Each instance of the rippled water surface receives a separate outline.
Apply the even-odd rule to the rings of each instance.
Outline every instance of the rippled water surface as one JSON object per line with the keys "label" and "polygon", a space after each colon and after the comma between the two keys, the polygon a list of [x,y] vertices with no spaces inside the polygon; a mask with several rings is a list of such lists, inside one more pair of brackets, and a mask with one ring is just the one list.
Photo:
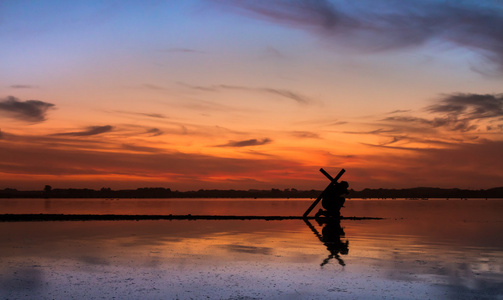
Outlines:
{"label": "rippled water surface", "polygon": [[[383,217],[383,220],[345,220],[320,224],[313,220],[262,221],[216,220],[130,221],[0,222],[0,298],[17,299],[119,298],[170,299],[327,299],[331,298],[388,299],[501,299],[503,295],[503,200],[350,200],[342,211],[343,216]],[[241,215],[276,215],[283,216],[302,215],[313,199],[261,199],[253,200],[231,199],[110,199],[2,199],[0,203],[0,213],[172,214]]]}

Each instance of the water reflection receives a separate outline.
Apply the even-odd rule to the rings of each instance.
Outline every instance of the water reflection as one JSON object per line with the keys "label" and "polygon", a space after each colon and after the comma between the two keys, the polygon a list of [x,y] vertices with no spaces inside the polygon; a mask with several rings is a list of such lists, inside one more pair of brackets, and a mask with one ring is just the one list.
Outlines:
{"label": "water reflection", "polygon": [[[78,298],[205,299],[372,299],[377,297],[403,299],[503,299],[503,241],[500,237],[503,230],[503,201],[362,201],[349,203],[344,214],[350,216],[379,216],[382,220],[347,220],[327,222],[292,220],[275,221],[257,220],[206,220],[150,221],[0,222],[0,299],[53,299]],[[250,202],[238,201],[147,201],[131,199],[123,201],[93,202],[95,212],[117,212],[113,205],[124,205],[124,211],[153,212],[157,203],[161,212],[180,213],[195,211],[204,214],[222,214],[227,210],[237,214],[250,214],[261,211],[262,215],[274,215],[280,211],[286,215],[305,210],[306,203],[299,201]],[[0,206],[4,213],[32,209],[39,213],[45,207],[52,212],[75,205],[76,209],[65,212],[90,212],[79,199],[31,202],[6,199]],[[136,201],[150,207],[136,210]],[[352,240],[350,256],[348,237]]]}
{"label": "water reflection", "polygon": [[326,247],[329,252],[328,257],[324,259],[320,265],[322,267],[327,264],[328,264],[331,259],[336,259],[341,266],[345,266],[346,265],[344,261],[339,255],[347,255],[349,252],[349,242],[347,239],[343,241],[344,240],[340,239],[345,237],[345,233],[343,229],[340,224],[340,219],[336,218],[319,218],[315,220],[319,226],[323,226],[321,233],[316,229],[308,219],[304,219],[306,224],[316,236]]}

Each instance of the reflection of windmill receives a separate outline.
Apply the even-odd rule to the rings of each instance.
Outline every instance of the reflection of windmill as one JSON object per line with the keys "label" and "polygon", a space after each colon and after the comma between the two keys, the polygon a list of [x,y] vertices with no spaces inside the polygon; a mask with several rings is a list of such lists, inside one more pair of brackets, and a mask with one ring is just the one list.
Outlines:
{"label": "reflection of windmill", "polygon": [[340,220],[338,219],[329,218],[325,220],[317,220],[320,226],[324,225],[321,235],[319,232],[310,222],[307,218],[303,220],[321,242],[325,245],[330,253],[323,261],[320,265],[322,267],[328,263],[331,259],[335,258],[341,266],[345,266],[345,262],[340,257],[340,255],[347,255],[349,251],[349,241],[342,241],[340,237],[346,237],[342,227],[340,225]]}

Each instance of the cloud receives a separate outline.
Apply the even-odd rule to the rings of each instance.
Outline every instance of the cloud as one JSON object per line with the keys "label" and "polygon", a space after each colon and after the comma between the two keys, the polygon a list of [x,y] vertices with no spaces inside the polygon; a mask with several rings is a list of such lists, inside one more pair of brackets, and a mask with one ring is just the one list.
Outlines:
{"label": "cloud", "polygon": [[161,51],[164,51],[162,52],[175,53],[184,53],[188,54],[193,53],[206,53],[202,51],[189,48],[175,47],[171,48],[169,48]]}
{"label": "cloud", "polygon": [[261,51],[261,53],[260,57],[266,59],[281,59],[285,58],[285,55],[280,51],[274,47],[270,46],[267,46],[266,48]]}
{"label": "cloud", "polygon": [[281,96],[294,101],[300,104],[306,104],[310,102],[310,99],[295,92],[288,90],[263,87],[254,88],[254,87],[235,86],[231,85],[219,85],[215,87],[218,88],[232,90],[239,90],[254,91],[263,92],[267,93]]}
{"label": "cloud", "polygon": [[10,88],[19,89],[28,89],[37,88],[37,86],[31,85],[26,85],[19,84],[15,85],[11,85],[9,86]]}
{"label": "cloud", "polygon": [[307,104],[311,102],[311,99],[298,93],[289,90],[283,89],[272,88],[264,87],[251,87],[230,85],[220,84],[222,85],[204,86],[195,86],[183,83],[179,83],[192,89],[203,91],[207,91],[212,92],[223,90],[239,90],[246,91],[259,92],[271,94],[283,97],[294,101],[300,104]]}
{"label": "cloud", "polygon": [[361,135],[374,134],[376,135],[384,133],[389,133],[396,132],[396,130],[392,129],[387,129],[379,128],[379,129],[367,131],[344,131],[344,133],[349,134],[356,134]]}
{"label": "cloud", "polygon": [[155,153],[159,153],[163,151],[162,150],[158,148],[142,146],[140,146],[129,144],[123,144],[122,147],[123,149],[132,151],[137,152]]}
{"label": "cloud", "polygon": [[[311,169],[298,162],[281,157],[255,159],[245,158],[220,157],[195,153],[182,153],[161,148],[157,151],[145,145],[104,143],[101,139],[100,143],[90,144],[88,140],[81,140],[81,147],[66,147],[66,143],[52,142],[57,137],[27,137],[19,136],[15,142],[0,142],[0,157],[8,157],[10,160],[0,160],[0,172],[9,175],[2,183],[6,186],[19,186],[20,181],[29,186],[42,186],[50,181],[52,186],[61,185],[75,187],[103,187],[106,181],[108,186],[118,186],[125,188],[162,184],[177,189],[181,187],[185,189],[206,188],[261,188],[302,186],[311,187],[313,182],[318,182],[310,176],[306,179],[298,174],[304,174]],[[288,175],[289,171],[295,175],[296,185]]]}
{"label": "cloud", "polygon": [[148,88],[146,89],[157,90],[165,90],[167,89],[161,86],[152,84],[146,84],[148,83],[144,84],[143,83],[143,87]]}
{"label": "cloud", "polygon": [[169,118],[165,116],[165,115],[157,113],[151,113],[133,112],[116,110],[115,112],[123,114],[132,115],[144,116],[154,118],[165,119]]}
{"label": "cloud", "polygon": [[432,119],[421,118],[417,117],[403,116],[398,116],[396,117],[389,117],[384,119],[384,121],[392,122],[397,123],[407,123],[414,124],[420,127],[430,127],[432,128],[443,127],[449,130],[454,131],[469,132],[477,129],[479,127],[477,125],[471,124],[470,120],[466,119],[459,119],[454,116],[441,117],[437,117]]}
{"label": "cloud", "polygon": [[[285,0],[213,0],[219,6],[245,15],[312,32],[338,45],[342,45],[364,52],[382,51],[422,46],[428,43],[441,43],[465,48],[477,52],[483,60],[496,67],[496,74],[503,75],[503,17],[501,1],[429,1],[421,0],[399,1],[375,0],[371,1]],[[474,67],[476,71],[489,73],[482,64]]]}
{"label": "cloud", "polygon": [[151,136],[159,136],[165,133],[161,130],[157,128],[153,128],[148,130],[147,130],[146,134],[149,134]]}
{"label": "cloud", "polygon": [[54,136],[72,136],[76,137],[85,136],[90,136],[97,135],[112,131],[113,130],[113,126],[109,125],[104,125],[106,126],[93,126],[89,127],[85,130],[73,132],[61,133],[54,134]]}
{"label": "cloud", "polygon": [[456,94],[450,95],[443,99],[437,104],[429,106],[427,110],[434,113],[446,113],[456,118],[457,119],[462,117],[471,120],[503,117],[503,94],[497,94],[493,95],[489,94],[467,94],[460,93]]}
{"label": "cloud", "polygon": [[292,134],[291,135],[298,138],[303,138],[316,139],[320,139],[320,138],[319,134],[313,132],[303,131],[294,131],[290,133]]}
{"label": "cloud", "polygon": [[259,90],[274,94],[279,95],[292,100],[300,104],[306,104],[310,102],[310,99],[297,93],[288,90],[280,89],[265,88],[261,88],[257,90]]}
{"label": "cloud", "polygon": [[373,177],[372,172],[380,175],[374,178],[375,182],[367,181],[373,187],[385,187],[402,186],[407,187],[422,186],[445,187],[488,188],[500,186],[503,179],[503,160],[498,159],[503,151],[503,141],[481,140],[477,143],[460,143],[452,144],[446,147],[432,148],[406,148],[407,152],[401,151],[399,147],[394,154],[375,151],[375,155],[361,156],[361,161],[370,163],[367,167],[363,164],[350,170],[352,173],[361,172],[363,177]]}
{"label": "cloud", "polygon": [[[166,149],[162,146],[157,150],[149,145],[117,142],[112,139],[84,139],[75,137],[45,136],[17,136],[4,134],[8,140],[0,140],[0,156],[9,158],[0,161],[0,172],[5,174],[4,186],[27,189],[42,187],[46,184],[63,187],[96,188],[107,186],[114,188],[126,188],[146,186],[165,186],[173,189],[216,188],[288,188],[295,187],[301,189],[324,188],[324,177],[318,173],[318,166],[285,156],[268,156],[242,158],[220,157],[196,153],[182,153]],[[503,150],[503,141],[493,141],[478,139],[473,142],[460,142],[425,148],[399,147],[400,140],[387,146],[375,145],[372,151],[350,155],[345,154],[326,156],[328,160],[324,165],[345,167],[348,171],[346,180],[350,182],[352,188],[359,189],[366,187],[385,188],[428,186],[471,188],[486,188],[500,186],[503,179],[503,160],[499,159]],[[239,150],[261,149],[252,147]]]}
{"label": "cloud", "polygon": [[[492,95],[488,94],[483,95],[479,94],[469,94],[455,93],[457,94],[446,95],[436,103],[425,108],[428,113],[436,115],[435,117],[427,119],[422,117],[406,116],[401,115],[385,118],[384,121],[403,123],[407,123],[436,128],[442,127],[448,130],[466,132],[476,130],[480,128],[479,123],[485,121],[493,123],[503,123],[503,94],[496,94]],[[496,124],[495,127],[499,127],[499,124]]]}
{"label": "cloud", "polygon": [[256,146],[268,144],[272,142],[272,140],[268,138],[265,138],[261,140],[253,139],[238,141],[229,141],[228,143],[221,145],[216,146],[218,147],[241,147]]}
{"label": "cloud", "polygon": [[387,113],[390,114],[405,113],[411,111],[409,110],[394,110],[394,111]]}
{"label": "cloud", "polygon": [[138,113],[136,114],[145,116],[149,117],[154,118],[166,119],[167,117],[165,115],[156,113]]}
{"label": "cloud", "polygon": [[8,96],[0,101],[0,112],[2,112],[13,118],[29,122],[33,122],[35,123],[42,122],[46,120],[46,114],[48,110],[54,108],[54,104],[49,103],[38,100],[33,100],[21,101],[17,98],[12,96]]}
{"label": "cloud", "polygon": [[366,124],[379,129],[356,131],[345,131],[346,134],[374,135],[379,139],[373,142],[373,146],[397,149],[419,149],[427,147],[447,147],[464,142],[475,143],[485,139],[503,140],[503,94],[482,94],[454,93],[445,95],[438,99],[436,103],[417,111],[396,111],[385,114],[386,117],[374,123]]}
{"label": "cloud", "polygon": [[399,115],[385,118],[383,121],[396,124],[400,123],[404,124],[407,123],[417,127],[443,128],[450,131],[467,132],[483,131],[483,122],[489,122],[493,125],[486,125],[485,129],[500,128],[503,122],[503,94],[471,94],[455,93],[457,94],[446,95],[435,104],[424,108],[427,112],[435,116],[431,118]]}

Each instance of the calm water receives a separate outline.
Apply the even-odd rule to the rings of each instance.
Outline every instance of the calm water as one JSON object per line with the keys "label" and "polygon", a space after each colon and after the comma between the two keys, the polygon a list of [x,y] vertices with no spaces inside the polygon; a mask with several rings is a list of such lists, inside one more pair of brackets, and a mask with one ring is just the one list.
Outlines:
{"label": "calm water", "polygon": [[[277,221],[138,221],[38,222],[0,223],[0,298],[17,299],[119,298],[170,299],[333,299],[341,298],[378,299],[503,299],[503,199],[493,200],[348,200],[342,212],[344,216],[384,217],[384,220],[343,220],[339,223],[321,224],[299,220]],[[313,200],[283,199],[248,200],[184,199],[125,199],[113,200],[91,199],[2,199],[0,203],[0,213],[184,214],[237,215],[301,215]]]}

